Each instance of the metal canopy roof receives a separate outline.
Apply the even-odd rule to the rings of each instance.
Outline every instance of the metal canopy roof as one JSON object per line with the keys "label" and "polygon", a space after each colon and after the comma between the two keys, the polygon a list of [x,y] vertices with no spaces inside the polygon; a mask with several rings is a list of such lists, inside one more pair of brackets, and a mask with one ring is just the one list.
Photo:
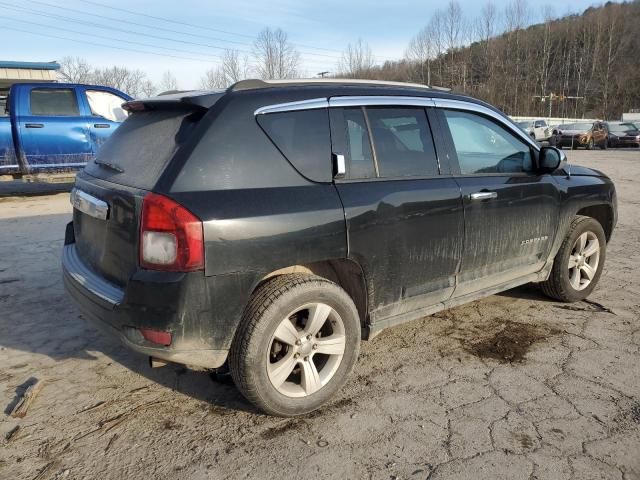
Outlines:
{"label": "metal canopy roof", "polygon": [[10,61],[6,61],[0,60],[0,68],[21,69],[44,70],[59,70],[61,65],[56,62],[32,62]]}

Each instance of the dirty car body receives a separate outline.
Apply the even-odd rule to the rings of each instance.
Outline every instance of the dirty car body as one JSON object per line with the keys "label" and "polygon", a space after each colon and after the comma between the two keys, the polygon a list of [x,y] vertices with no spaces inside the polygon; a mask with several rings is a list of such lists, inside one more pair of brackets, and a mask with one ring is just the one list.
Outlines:
{"label": "dirty car body", "polygon": [[[224,366],[255,292],[275,278],[303,273],[325,279],[345,290],[357,309],[360,337],[369,339],[385,328],[529,282],[545,281],[572,220],[579,214],[597,218],[609,239],[617,219],[614,185],[602,172],[565,165],[547,170],[541,163],[543,149],[496,109],[475,99],[436,90],[407,86],[342,82],[265,83],[245,80],[225,91],[176,95],[129,103],[130,116],[78,177],[72,197],[74,216],[67,228],[63,258],[64,285],[87,317],[137,351],[156,358],[207,368]],[[188,228],[175,234],[190,245],[180,266],[154,264],[152,237],[153,205],[163,205],[187,219]],[[475,134],[474,144],[463,142]]]}

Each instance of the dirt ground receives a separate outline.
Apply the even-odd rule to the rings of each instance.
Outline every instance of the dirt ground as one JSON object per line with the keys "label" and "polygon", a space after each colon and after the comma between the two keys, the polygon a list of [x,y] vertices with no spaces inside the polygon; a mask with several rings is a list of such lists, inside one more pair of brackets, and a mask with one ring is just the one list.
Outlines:
{"label": "dirt ground", "polygon": [[[589,302],[567,305],[547,300],[533,287],[520,288],[386,331],[363,346],[355,373],[333,404],[303,419],[279,419],[257,413],[230,384],[177,366],[151,370],[143,356],[129,352],[85,323],[63,291],[59,265],[64,226],[71,216],[68,194],[0,200],[0,406],[0,479],[118,479],[327,478],[420,479],[465,478],[484,479],[640,479],[640,151],[611,151],[569,152],[570,161],[603,170],[617,182],[620,220],[609,247],[604,275]],[[23,419],[8,416],[22,390],[37,379],[46,382]]]}

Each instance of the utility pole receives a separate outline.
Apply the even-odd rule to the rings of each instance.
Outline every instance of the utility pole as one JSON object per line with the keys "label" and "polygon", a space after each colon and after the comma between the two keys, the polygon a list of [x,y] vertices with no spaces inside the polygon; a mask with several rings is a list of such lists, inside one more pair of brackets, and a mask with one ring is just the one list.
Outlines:
{"label": "utility pole", "polygon": [[321,77],[319,78],[326,78],[324,77],[330,73],[329,71],[323,71],[316,74],[319,76]]}

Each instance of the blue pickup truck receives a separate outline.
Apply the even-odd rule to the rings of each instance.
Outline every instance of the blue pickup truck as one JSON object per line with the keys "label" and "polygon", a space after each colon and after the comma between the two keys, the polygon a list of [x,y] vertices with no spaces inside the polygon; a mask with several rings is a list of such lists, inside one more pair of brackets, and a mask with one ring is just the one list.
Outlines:
{"label": "blue pickup truck", "polygon": [[51,83],[24,83],[12,85],[7,99],[0,99],[0,166],[0,174],[19,174],[77,170],[93,158],[100,146],[127,117],[127,112],[121,108],[122,103],[132,100],[130,96],[110,87],[90,85]]}

